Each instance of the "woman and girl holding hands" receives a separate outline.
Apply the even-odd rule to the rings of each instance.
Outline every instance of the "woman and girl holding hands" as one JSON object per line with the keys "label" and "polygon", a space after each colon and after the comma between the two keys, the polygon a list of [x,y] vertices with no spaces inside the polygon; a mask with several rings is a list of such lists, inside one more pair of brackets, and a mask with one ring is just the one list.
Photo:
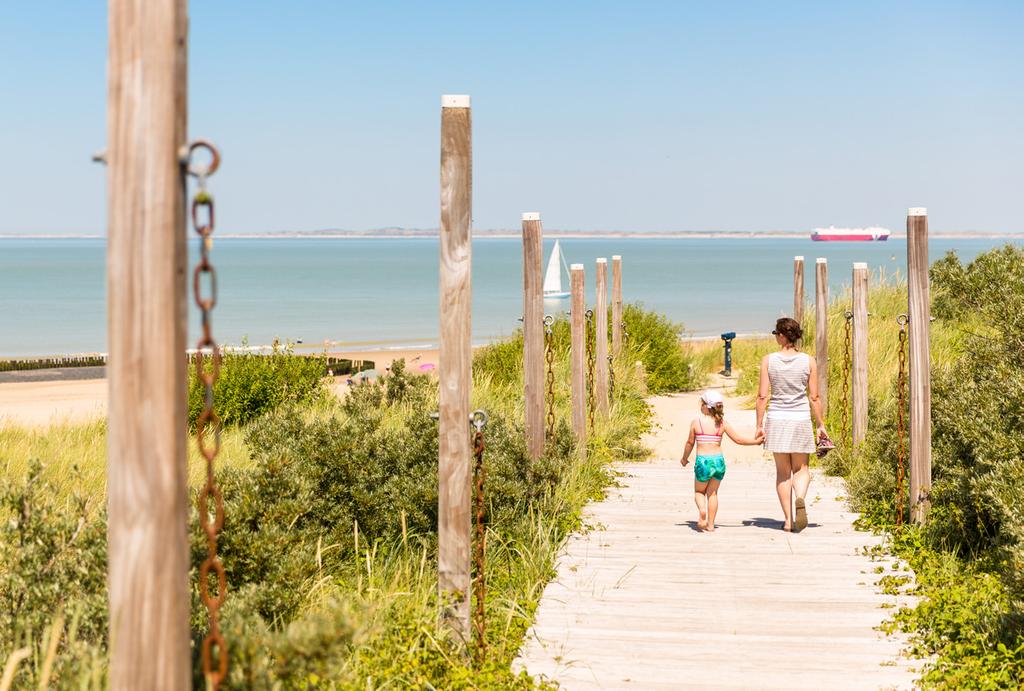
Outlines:
{"label": "woman and girl holding hands", "polygon": [[[753,436],[742,434],[724,419],[724,399],[718,390],[705,390],[700,399],[700,414],[692,421],[681,464],[686,467],[694,447],[697,453],[694,466],[695,484],[695,500],[699,513],[698,530],[713,532],[718,508],[718,489],[727,469],[720,442],[726,435],[736,443],[746,445],[764,444],[764,449],[773,453],[776,465],[776,486],[784,517],[783,531],[800,531],[807,527],[806,496],[810,481],[809,456],[816,451],[816,439],[827,439],[818,391],[816,361],[795,347],[803,335],[799,323],[789,318],[780,318],[773,333],[780,349],[764,357],[761,363],[759,387],[756,409],[756,430]],[[817,426],[813,434],[809,419],[812,413]]]}

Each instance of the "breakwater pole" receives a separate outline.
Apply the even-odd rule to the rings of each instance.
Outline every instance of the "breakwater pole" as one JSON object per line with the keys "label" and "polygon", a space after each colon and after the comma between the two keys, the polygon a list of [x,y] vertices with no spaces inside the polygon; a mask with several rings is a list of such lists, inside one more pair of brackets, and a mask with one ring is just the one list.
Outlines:
{"label": "breakwater pole", "polygon": [[854,449],[860,446],[866,438],[868,417],[868,269],[866,263],[853,263],[852,282],[852,300],[853,304],[852,335],[852,441]]}
{"label": "breakwater pole", "polygon": [[612,258],[612,354],[617,357],[621,352],[623,343],[622,302],[622,265],[621,256],[615,254]]}
{"label": "breakwater pole", "polygon": [[108,234],[107,264],[109,416],[108,451],[109,687],[116,690],[190,688],[192,679],[189,621],[189,588],[188,495],[186,445],[186,290],[185,171],[181,155],[187,146],[187,1],[181,0],[109,0],[107,132]]}
{"label": "breakwater pole", "polygon": [[803,326],[803,318],[805,294],[804,293],[804,256],[794,256],[794,270],[793,279],[794,287],[793,310],[793,318]]}
{"label": "breakwater pole", "polygon": [[447,95],[442,97],[441,120],[440,203],[440,291],[439,414],[438,582],[442,619],[465,644],[470,642],[470,596],[471,490],[472,473],[469,428],[471,378],[471,283],[472,147],[470,96]]}
{"label": "breakwater pole", "polygon": [[585,454],[587,438],[586,419],[587,392],[586,387],[586,343],[584,277],[584,266],[580,264],[572,264],[570,269],[571,287],[571,304],[570,319],[571,341],[570,353],[571,371],[572,426],[581,454]]}
{"label": "breakwater pole", "polygon": [[909,341],[910,433],[910,496],[911,518],[915,523],[923,523],[927,516],[931,483],[931,394],[929,341],[930,323],[928,241],[928,227],[926,208],[912,208],[908,210],[907,231]]}
{"label": "breakwater pole", "polygon": [[544,377],[544,325],[542,280],[543,232],[539,213],[522,213],[523,267],[523,314],[525,430],[527,450],[532,459],[536,460],[543,454],[545,442]]}
{"label": "breakwater pole", "polygon": [[608,311],[607,258],[597,258],[596,267],[595,334],[595,374],[594,378],[596,409],[599,416],[607,417],[609,410]]}
{"label": "breakwater pole", "polygon": [[829,367],[828,344],[828,272],[827,259],[817,257],[815,267],[815,348],[818,382],[818,387],[823,417],[827,416],[828,400],[828,373]]}

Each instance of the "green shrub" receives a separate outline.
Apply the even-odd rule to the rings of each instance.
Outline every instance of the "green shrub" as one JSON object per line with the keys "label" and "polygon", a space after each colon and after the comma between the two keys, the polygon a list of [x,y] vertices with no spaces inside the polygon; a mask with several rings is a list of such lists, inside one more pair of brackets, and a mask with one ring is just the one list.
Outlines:
{"label": "green shrub", "polygon": [[[926,670],[925,685],[955,688],[1003,688],[1024,683],[1024,390],[1024,249],[1009,246],[982,254],[965,266],[952,253],[932,265],[931,273],[936,321],[932,326],[932,486],[928,519],[924,527],[895,529],[897,418],[898,408],[892,368],[871,363],[873,380],[869,406],[871,433],[863,449],[855,455],[842,448],[828,457],[827,470],[847,476],[852,502],[871,524],[895,531],[898,553],[909,561],[916,572],[921,604],[899,615],[897,623],[914,633],[918,652],[936,657]],[[908,481],[904,485],[904,505],[909,504]]]}
{"label": "green shrub", "polygon": [[[322,357],[297,356],[286,349],[275,349],[270,355],[230,352],[223,355],[218,379],[214,388],[214,405],[223,426],[242,425],[285,403],[303,403],[321,399],[327,390],[324,382],[325,362]],[[197,376],[194,367],[189,367],[188,421],[193,427],[203,407],[204,393],[203,385]]]}
{"label": "green shrub", "polygon": [[[646,374],[646,386],[651,394],[692,390],[700,387],[704,380],[704,368],[698,365],[691,347],[681,341],[684,330],[683,324],[673,322],[663,315],[645,309],[639,304],[628,304],[623,306],[623,320],[627,336],[624,353],[620,357],[619,369],[630,367],[638,360],[643,363]],[[474,357],[474,372],[489,375],[496,384],[505,385],[522,381],[523,334],[520,328],[510,338],[478,350]],[[552,346],[557,358],[567,358],[571,342],[570,321],[564,316],[555,320],[552,326]],[[609,310],[609,342],[611,337],[611,319]]]}
{"label": "green shrub", "polygon": [[670,321],[665,315],[644,309],[640,304],[628,304],[623,307],[623,319],[628,337],[628,345],[643,363],[647,377],[647,389],[653,394],[668,392],[693,390],[703,385],[704,373],[696,365],[687,345],[681,343],[684,328],[682,324]]}
{"label": "green shrub", "polygon": [[54,623],[66,612],[72,623],[63,647],[73,654],[60,656],[51,672],[50,681],[62,680],[61,686],[90,673],[93,660],[101,656],[107,624],[106,569],[106,522],[93,518],[86,496],[75,496],[66,501],[58,499],[58,492],[45,480],[41,463],[33,462],[23,480],[15,482],[0,475],[0,660],[6,661],[13,650],[24,646],[32,650],[35,663],[23,662],[16,676],[16,688],[35,687],[40,658],[45,657],[44,643]]}

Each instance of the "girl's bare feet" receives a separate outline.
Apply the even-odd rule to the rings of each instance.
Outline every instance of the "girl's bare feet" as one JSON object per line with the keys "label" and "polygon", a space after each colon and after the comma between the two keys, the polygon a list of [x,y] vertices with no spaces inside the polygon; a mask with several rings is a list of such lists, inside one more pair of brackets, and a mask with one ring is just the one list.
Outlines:
{"label": "girl's bare feet", "polygon": [[786,532],[792,532],[792,527],[789,523],[784,523],[782,530]]}
{"label": "girl's bare feet", "polygon": [[705,513],[701,512],[699,519],[697,523],[697,529],[700,531],[704,531],[708,529],[707,521],[707,517]]}

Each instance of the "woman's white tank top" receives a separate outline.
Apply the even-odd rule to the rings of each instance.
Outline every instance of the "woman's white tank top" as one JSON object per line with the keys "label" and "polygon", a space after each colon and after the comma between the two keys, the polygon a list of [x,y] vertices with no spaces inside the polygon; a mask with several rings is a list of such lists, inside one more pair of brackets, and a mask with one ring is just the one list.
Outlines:
{"label": "woman's white tank top", "polygon": [[796,352],[792,353],[774,352],[769,355],[768,364],[768,373],[771,390],[770,404],[768,411],[770,415],[781,413],[787,416],[791,414],[809,415],[810,407],[806,391],[810,373],[810,356],[804,353]]}

